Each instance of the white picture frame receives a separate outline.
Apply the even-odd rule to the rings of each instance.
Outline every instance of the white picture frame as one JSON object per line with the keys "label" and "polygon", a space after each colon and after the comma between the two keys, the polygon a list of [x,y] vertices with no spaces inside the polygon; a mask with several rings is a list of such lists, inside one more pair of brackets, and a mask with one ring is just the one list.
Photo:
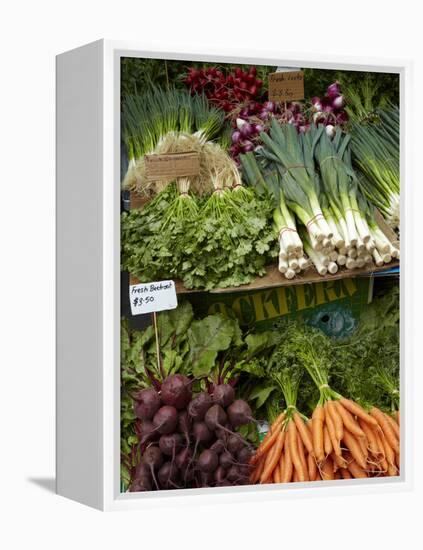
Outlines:
{"label": "white picture frame", "polygon": [[[224,55],[216,49],[206,53],[154,51],[133,42],[100,40],[57,56],[56,103],[57,179],[57,295],[57,440],[56,462],[58,494],[103,510],[117,510],[168,505],[231,502],[270,499],[309,498],[319,496],[365,494],[409,490],[413,484],[413,368],[410,339],[411,305],[409,254],[411,247],[409,232],[412,225],[410,159],[407,145],[409,140],[411,62],[404,60],[350,58],[302,53],[269,52],[258,57],[253,51],[227,51]],[[122,57],[249,63],[280,66],[398,73],[400,77],[401,156],[401,453],[402,464],[400,477],[362,480],[348,480],[221,488],[194,489],[122,494],[120,490],[120,61]]]}

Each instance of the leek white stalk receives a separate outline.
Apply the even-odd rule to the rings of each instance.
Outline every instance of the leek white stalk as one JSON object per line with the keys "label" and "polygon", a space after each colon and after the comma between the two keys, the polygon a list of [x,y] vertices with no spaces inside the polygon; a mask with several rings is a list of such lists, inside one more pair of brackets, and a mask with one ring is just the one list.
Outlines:
{"label": "leek white stalk", "polygon": [[279,256],[279,260],[278,267],[279,271],[283,274],[285,274],[288,268],[288,264],[287,260],[280,255]]}
{"label": "leek white stalk", "polygon": [[290,268],[295,271],[299,267],[299,263],[297,259],[295,258],[293,258],[288,260],[288,264],[289,268]]}
{"label": "leek white stalk", "polygon": [[375,248],[375,244],[373,239],[372,239],[367,243],[366,244],[366,248],[369,253],[372,254]]}
{"label": "leek white stalk", "polygon": [[284,275],[286,279],[293,279],[295,276],[295,271],[290,268],[288,268],[285,273]]}
{"label": "leek white stalk", "polygon": [[327,268],[322,262],[320,257],[316,251],[314,250],[308,245],[309,244],[305,245],[305,250],[309,257],[313,263],[318,273],[322,276],[326,275],[327,273]]}
{"label": "leek white stalk", "polygon": [[384,264],[383,260],[378,250],[375,248],[373,251],[373,256],[374,262],[377,267],[382,267]]}
{"label": "leek white stalk", "polygon": [[338,255],[337,262],[339,266],[344,266],[346,264],[347,258],[345,255],[339,254]]}
{"label": "leek white stalk", "polygon": [[330,274],[334,274],[337,273],[338,269],[338,265],[335,262],[331,261],[328,265],[327,267],[328,271]]}
{"label": "leek white stalk", "polygon": [[309,261],[303,256],[299,258],[298,259],[298,263],[301,270],[305,270],[306,269],[309,267]]}

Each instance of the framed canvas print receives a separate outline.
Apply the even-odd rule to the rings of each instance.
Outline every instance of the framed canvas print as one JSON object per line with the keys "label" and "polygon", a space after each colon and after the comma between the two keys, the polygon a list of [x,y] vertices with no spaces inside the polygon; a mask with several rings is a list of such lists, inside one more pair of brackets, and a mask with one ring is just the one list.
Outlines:
{"label": "framed canvas print", "polygon": [[210,500],[283,499],[298,496],[404,490],[412,484],[411,397],[412,364],[408,357],[407,318],[407,237],[410,218],[403,215],[410,190],[407,179],[408,62],[357,59],[334,59],[275,52],[267,55],[148,51],[133,43],[99,41],[57,56],[57,493],[104,510]]}

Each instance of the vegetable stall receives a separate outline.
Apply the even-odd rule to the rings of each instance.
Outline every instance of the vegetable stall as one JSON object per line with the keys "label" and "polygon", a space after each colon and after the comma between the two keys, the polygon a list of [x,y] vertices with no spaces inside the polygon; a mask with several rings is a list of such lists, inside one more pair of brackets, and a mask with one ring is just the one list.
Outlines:
{"label": "vegetable stall", "polygon": [[[396,75],[352,74],[307,69],[293,73],[283,68],[135,59],[123,60],[121,99],[122,167],[121,256],[123,297],[131,287],[153,281],[174,281],[178,307],[137,316],[123,299],[121,328],[121,490],[134,492],[271,483],[315,482],[400,475],[399,268],[400,253],[399,120]],[[242,316],[242,302],[253,290],[270,293],[272,289],[304,285],[304,293],[314,286],[322,291],[340,280],[357,289],[356,279],[369,285],[346,331],[325,330],[304,313],[304,303],[293,315],[274,315],[265,327]],[[234,295],[234,307],[215,308],[214,298]],[[283,89],[268,85],[273,76],[285,83]],[[282,97],[292,87],[293,98]]]}

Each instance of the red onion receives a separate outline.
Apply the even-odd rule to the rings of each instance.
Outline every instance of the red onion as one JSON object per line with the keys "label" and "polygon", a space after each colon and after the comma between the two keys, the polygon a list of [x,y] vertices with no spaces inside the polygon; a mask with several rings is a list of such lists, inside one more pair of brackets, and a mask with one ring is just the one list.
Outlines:
{"label": "red onion", "polygon": [[233,143],[238,143],[241,137],[241,135],[240,131],[237,130],[232,133],[232,137],[231,138]]}
{"label": "red onion", "polygon": [[315,124],[324,123],[326,119],[325,115],[321,112],[315,112],[313,116],[313,121]]}
{"label": "red onion", "polygon": [[245,152],[249,152],[254,150],[254,145],[253,143],[249,141],[245,141],[243,145],[243,151]]}
{"label": "red onion", "polygon": [[245,124],[247,124],[246,120],[240,119],[242,118],[237,118],[236,121],[236,125],[239,131]]}
{"label": "red onion", "polygon": [[332,99],[340,95],[340,90],[339,83],[337,82],[335,82],[330,85],[329,85],[327,89],[327,93],[328,97]]}
{"label": "red onion", "polygon": [[255,127],[255,131],[258,133],[260,133],[264,131],[264,126],[260,124],[256,124]]}
{"label": "red onion", "polygon": [[241,126],[240,131],[242,137],[246,137],[247,138],[251,136],[254,132],[253,126],[250,123],[246,122]]}
{"label": "red onion", "polygon": [[322,103],[319,97],[313,97],[311,100],[311,102],[313,106],[313,110],[318,111],[322,111],[323,108]]}
{"label": "red onion", "polygon": [[341,109],[343,106],[344,108],[345,102],[344,98],[341,94],[333,99],[332,105],[334,109]]}
{"label": "red onion", "polygon": [[346,112],[344,111],[342,111],[336,115],[336,123],[339,125],[345,124],[348,120],[348,116]]}
{"label": "red onion", "polygon": [[336,131],[335,126],[328,124],[325,128],[326,133],[329,137],[333,137],[334,136]]}
{"label": "red onion", "polygon": [[274,112],[276,106],[274,102],[270,101],[266,101],[263,106],[265,110],[272,112]]}

